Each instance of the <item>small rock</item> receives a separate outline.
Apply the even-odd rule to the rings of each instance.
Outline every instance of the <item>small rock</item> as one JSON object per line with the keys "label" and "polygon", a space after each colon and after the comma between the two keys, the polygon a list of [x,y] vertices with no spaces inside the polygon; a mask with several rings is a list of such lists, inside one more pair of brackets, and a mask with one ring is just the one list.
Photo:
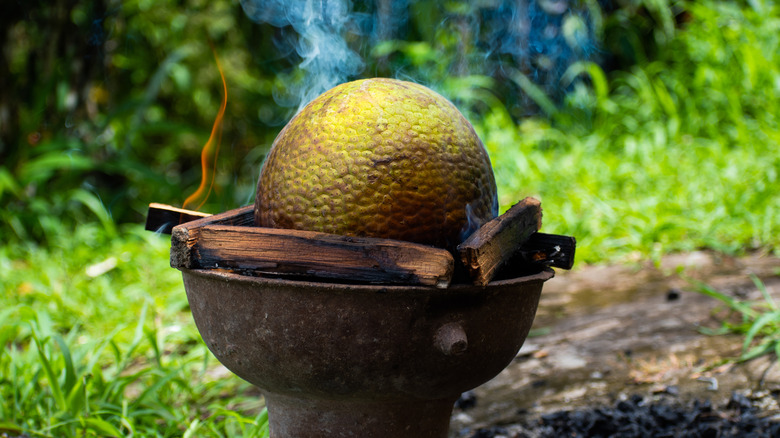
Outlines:
{"label": "small rock", "polygon": [[763,385],[780,384],[780,363],[771,355],[767,354],[756,358],[744,364],[746,370],[751,377],[751,381],[756,381]]}
{"label": "small rock", "polygon": [[462,393],[459,399],[456,401],[455,406],[458,409],[463,410],[467,410],[476,406],[477,402],[477,397],[474,391],[467,391]]}
{"label": "small rock", "polygon": [[679,396],[679,389],[677,385],[661,385],[655,388],[651,391],[655,394],[667,394],[673,396]]}
{"label": "small rock", "polygon": [[751,401],[745,396],[735,391],[732,394],[726,407],[727,409],[734,410],[740,413],[750,412],[753,408]]}

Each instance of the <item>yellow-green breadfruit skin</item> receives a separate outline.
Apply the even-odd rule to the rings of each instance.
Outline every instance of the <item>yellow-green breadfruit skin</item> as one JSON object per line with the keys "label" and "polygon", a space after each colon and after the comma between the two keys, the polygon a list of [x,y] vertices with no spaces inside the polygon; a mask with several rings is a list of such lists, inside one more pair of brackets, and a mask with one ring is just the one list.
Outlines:
{"label": "yellow-green breadfruit skin", "polygon": [[450,101],[428,88],[414,83],[392,79],[374,78],[341,84],[326,92],[310,103],[289,122],[276,138],[261,171],[255,205],[256,226],[297,229],[346,235],[398,239],[452,249],[474,230],[497,215],[497,196],[494,176],[487,152],[471,125]]}

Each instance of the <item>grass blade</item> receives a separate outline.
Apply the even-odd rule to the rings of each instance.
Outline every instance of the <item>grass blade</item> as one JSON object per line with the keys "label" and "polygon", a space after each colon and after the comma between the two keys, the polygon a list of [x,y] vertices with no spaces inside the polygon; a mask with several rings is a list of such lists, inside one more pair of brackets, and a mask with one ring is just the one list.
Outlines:
{"label": "grass blade", "polygon": [[70,350],[65,341],[59,334],[54,334],[52,338],[58,345],[63,355],[65,370],[65,379],[62,388],[68,394],[75,384],[76,380],[72,357]]}
{"label": "grass blade", "polygon": [[183,366],[172,370],[171,370],[153,383],[153,384],[144,389],[141,393],[133,403],[136,409],[146,398],[157,391],[162,387],[168,383],[180,377]]}
{"label": "grass blade", "polygon": [[750,327],[745,336],[745,339],[743,343],[743,356],[755,337],[763,328],[772,323],[780,320],[780,313],[773,312],[771,313],[765,313],[758,317],[753,323]]}
{"label": "grass blade", "polygon": [[6,433],[7,432],[16,433],[20,433],[24,430],[23,429],[15,424],[7,422],[0,422],[0,432]]}
{"label": "grass blade", "polygon": [[602,102],[608,99],[609,89],[609,85],[605,74],[602,68],[597,63],[580,61],[573,64],[566,70],[561,78],[561,83],[563,87],[569,87],[579,75],[587,74],[592,83],[594,92],[599,102]]}
{"label": "grass blade", "polygon": [[745,362],[768,353],[772,348],[772,344],[769,342],[762,342],[762,343],[750,350],[745,352],[740,356],[739,361]]}
{"label": "grass blade", "polygon": [[125,436],[117,427],[110,423],[102,419],[95,417],[91,417],[86,419],[85,423],[97,432],[101,432],[97,435],[100,435],[118,437]]}
{"label": "grass blade", "polygon": [[123,371],[133,359],[133,354],[144,338],[144,324],[146,319],[146,315],[148,307],[148,301],[145,301],[140,313],[135,330],[133,339],[128,350],[122,355],[114,343],[111,343],[113,347],[118,359],[120,359],[117,369],[117,373]]}
{"label": "grass blade", "polygon": [[41,340],[36,332],[37,331],[33,328],[32,336],[37,348],[39,358],[45,374],[49,382],[53,397],[59,411],[64,411],[66,407],[66,401],[58,380],[53,370],[51,363],[44,350],[45,341],[49,338]]}
{"label": "grass blade", "polygon": [[721,292],[716,290],[703,282],[694,281],[697,286],[698,291],[703,294],[717,299],[723,302],[732,309],[739,312],[748,317],[754,319],[758,317],[758,313],[748,305]]}
{"label": "grass blade", "polygon": [[755,274],[751,274],[750,277],[756,287],[761,293],[764,299],[769,306],[772,311],[778,311],[778,307],[774,300],[768,292],[764,283]]}
{"label": "grass blade", "polygon": [[192,421],[183,435],[183,438],[191,438],[196,436],[198,435],[194,435],[198,430],[200,427],[200,420],[197,418]]}

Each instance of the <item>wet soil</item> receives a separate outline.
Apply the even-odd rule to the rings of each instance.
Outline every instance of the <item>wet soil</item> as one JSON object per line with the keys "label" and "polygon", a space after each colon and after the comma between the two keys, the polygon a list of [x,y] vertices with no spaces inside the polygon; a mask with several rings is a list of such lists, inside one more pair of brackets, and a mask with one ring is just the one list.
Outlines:
{"label": "wet soil", "polygon": [[703,251],[666,257],[660,263],[578,268],[572,272],[559,271],[545,286],[532,333],[514,361],[494,379],[462,397],[452,416],[450,437],[603,436],[655,436],[780,436],[780,363],[772,354],[739,364],[728,360],[740,356],[743,338],[732,334],[710,335],[706,331],[719,329],[727,318],[738,318],[719,301],[696,291],[695,281],[701,281],[730,296],[742,299],[763,300],[749,275],[759,276],[772,296],[780,302],[780,258],[758,254],[735,259]]}

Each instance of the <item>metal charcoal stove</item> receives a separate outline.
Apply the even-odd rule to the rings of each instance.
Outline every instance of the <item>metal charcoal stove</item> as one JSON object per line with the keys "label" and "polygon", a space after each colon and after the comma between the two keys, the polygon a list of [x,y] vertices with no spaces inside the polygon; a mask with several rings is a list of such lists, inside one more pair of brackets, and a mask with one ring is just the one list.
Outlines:
{"label": "metal charcoal stove", "polygon": [[[251,206],[183,223],[172,228],[171,265],[182,271],[184,284],[195,323],[210,351],[232,372],[260,388],[269,412],[270,433],[273,438],[353,436],[358,437],[446,437],[453,406],[460,394],[490,380],[511,362],[531,329],[544,282],[555,276],[549,266],[572,267],[574,238],[536,233],[541,216],[537,200],[534,205],[510,209],[497,227],[483,227],[461,246],[462,264],[447,251],[382,239],[363,239],[287,230],[271,230],[254,227]],[[161,218],[150,209],[146,229],[159,230]],[[473,281],[458,281],[458,270],[469,271]],[[167,218],[196,219],[177,210]],[[497,250],[505,241],[514,246],[511,251]]]}

